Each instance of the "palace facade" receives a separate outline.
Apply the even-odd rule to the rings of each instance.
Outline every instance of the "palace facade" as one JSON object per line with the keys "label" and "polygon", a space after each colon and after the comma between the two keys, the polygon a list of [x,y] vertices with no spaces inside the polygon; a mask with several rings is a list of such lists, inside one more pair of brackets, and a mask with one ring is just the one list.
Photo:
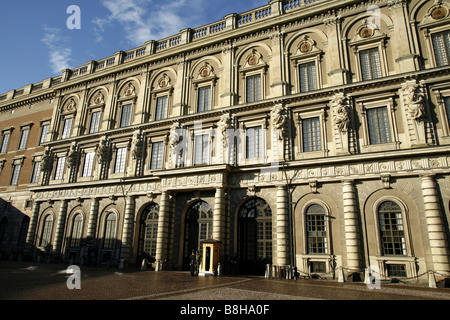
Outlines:
{"label": "palace facade", "polygon": [[199,28],[183,30],[178,34],[129,51],[117,51],[113,56],[73,69],[62,71],[62,75],[0,95],[1,152],[0,157],[0,241],[2,258],[23,258],[103,264],[141,264],[143,259],[156,262],[157,270],[184,270],[191,251],[199,249],[203,240],[213,239],[221,242],[220,259],[226,270],[231,257],[237,256],[241,273],[264,273],[265,265],[296,266],[301,274],[336,278],[341,269],[346,276],[362,274],[366,268],[378,266],[383,278],[412,278],[427,281],[427,271],[446,278],[450,275],[449,246],[450,188],[450,1],[446,0],[271,0],[268,5],[240,14],[229,14],[222,20]]}

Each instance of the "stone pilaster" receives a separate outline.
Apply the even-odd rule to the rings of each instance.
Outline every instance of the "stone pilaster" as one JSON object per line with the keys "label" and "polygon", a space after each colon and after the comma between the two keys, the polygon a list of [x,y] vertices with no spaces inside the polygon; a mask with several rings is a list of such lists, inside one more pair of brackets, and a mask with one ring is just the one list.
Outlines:
{"label": "stone pilaster", "polygon": [[40,207],[40,202],[36,201],[35,201],[33,205],[28,232],[27,234],[26,243],[24,251],[24,255],[26,256],[30,256],[33,250],[36,231],[37,223],[39,215]]}
{"label": "stone pilaster", "polygon": [[289,265],[289,229],[288,200],[286,186],[278,186],[277,191],[277,217],[276,221],[277,225],[277,265]]}
{"label": "stone pilaster", "polygon": [[431,253],[433,265],[433,271],[441,274],[450,275],[449,251],[442,211],[440,204],[440,202],[435,180],[433,175],[422,176],[422,185],[421,183],[424,206],[424,210],[430,244]]}
{"label": "stone pilaster", "polygon": [[54,239],[53,250],[54,253],[58,255],[61,254],[61,250],[66,219],[67,212],[68,202],[67,200],[63,200],[60,208],[57,223],[56,231]]}
{"label": "stone pilaster", "polygon": [[123,224],[122,246],[121,255],[122,259],[128,260],[130,256],[132,230],[134,222],[135,200],[134,196],[127,196],[126,199],[125,214]]}
{"label": "stone pilaster", "polygon": [[353,181],[343,181],[343,195],[344,217],[345,234],[347,257],[347,266],[350,272],[355,272],[362,271],[361,258],[361,250],[359,228],[359,222],[357,210],[356,196]]}
{"label": "stone pilaster", "polygon": [[157,266],[156,271],[160,271],[162,262],[167,259],[167,245],[168,247],[167,241],[169,226],[169,196],[167,192],[163,191],[161,195],[160,208],[159,213],[158,226],[157,237],[156,258]]}

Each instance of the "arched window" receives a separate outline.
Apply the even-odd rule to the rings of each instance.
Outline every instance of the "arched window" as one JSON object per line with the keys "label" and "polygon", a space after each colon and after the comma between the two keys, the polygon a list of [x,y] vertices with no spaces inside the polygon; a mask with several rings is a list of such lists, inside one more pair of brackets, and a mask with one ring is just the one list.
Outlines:
{"label": "arched window", "polygon": [[190,250],[196,250],[200,249],[200,243],[212,237],[213,213],[211,208],[208,203],[203,201],[199,201],[192,205],[189,209],[186,216],[186,245],[188,246],[185,251],[185,255],[190,253]]}
{"label": "arched window", "polygon": [[239,254],[241,261],[245,261],[252,262],[264,260],[272,261],[272,212],[270,207],[264,199],[254,198],[245,202],[241,207],[239,213],[239,219],[238,223],[239,227],[238,237],[239,247]]}
{"label": "arched window", "polygon": [[74,217],[72,221],[72,226],[69,241],[69,247],[72,248],[77,248],[80,246],[81,242],[82,233],[83,227],[83,217],[81,213],[77,213]]}
{"label": "arched window", "polygon": [[311,204],[306,210],[307,246],[307,250],[308,254],[323,254],[328,253],[327,224],[326,219],[326,211],[321,205],[317,204]]}
{"label": "arched window", "polygon": [[42,230],[40,243],[39,246],[41,247],[45,247],[49,245],[51,240],[53,225],[53,216],[50,214],[45,217]]}
{"label": "arched window", "polygon": [[379,205],[377,210],[380,232],[382,255],[406,255],[406,239],[401,207],[395,201],[384,201]]}
{"label": "arched window", "polygon": [[143,212],[141,217],[139,239],[139,247],[138,251],[141,258],[148,257],[146,256],[154,257],[156,256],[157,236],[158,228],[159,208],[160,208],[158,204],[150,204]]}
{"label": "arched window", "polygon": [[104,229],[104,235],[103,248],[106,249],[113,249],[114,247],[115,238],[116,234],[117,216],[114,212],[109,212],[106,217]]}

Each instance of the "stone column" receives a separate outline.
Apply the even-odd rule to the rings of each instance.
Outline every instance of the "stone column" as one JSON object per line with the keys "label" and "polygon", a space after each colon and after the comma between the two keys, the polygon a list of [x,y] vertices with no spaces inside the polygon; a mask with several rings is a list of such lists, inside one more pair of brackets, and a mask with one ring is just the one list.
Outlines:
{"label": "stone column", "polygon": [[355,272],[362,271],[361,258],[361,250],[359,228],[359,222],[357,210],[356,197],[353,181],[343,181],[343,194],[344,216],[345,236],[346,240],[347,258],[347,266],[350,272]]}
{"label": "stone column", "polygon": [[167,241],[169,226],[169,196],[167,192],[163,191],[161,195],[160,208],[159,212],[158,227],[157,237],[156,258],[157,266],[155,271],[160,271],[162,268],[161,263],[167,259]]}
{"label": "stone column", "polygon": [[213,221],[213,239],[221,241],[223,241],[224,235],[225,218],[224,213],[225,204],[224,201],[224,189],[220,187],[216,189],[214,206]]}
{"label": "stone column", "polygon": [[61,252],[63,237],[65,226],[67,211],[68,204],[68,200],[63,200],[61,204],[60,210],[59,212],[56,230],[53,247],[53,252],[57,255],[61,254],[63,252]]}
{"label": "stone column", "polygon": [[288,207],[287,193],[286,186],[278,186],[277,191],[277,219],[276,223],[277,235],[277,264],[281,266],[289,265],[289,222]]}
{"label": "stone column", "polygon": [[132,231],[134,223],[135,205],[135,200],[134,196],[127,196],[126,201],[125,212],[123,224],[122,246],[121,253],[121,259],[129,260],[130,256]]}
{"label": "stone column", "polygon": [[99,202],[99,198],[93,198],[92,200],[89,217],[88,227],[86,235],[88,239],[92,238],[91,239],[95,238],[96,234],[97,218],[98,214]]}
{"label": "stone column", "polygon": [[36,231],[37,223],[39,215],[40,207],[40,202],[36,201],[35,201],[33,205],[28,232],[27,234],[26,243],[24,251],[24,255],[26,256],[30,256],[33,250],[34,245],[34,241],[36,237]]}
{"label": "stone column", "polygon": [[439,197],[434,175],[422,176],[422,182],[421,186],[424,203],[424,207],[428,233],[430,242],[431,253],[433,264],[433,271],[442,274],[450,275],[449,251],[442,211],[441,209]]}

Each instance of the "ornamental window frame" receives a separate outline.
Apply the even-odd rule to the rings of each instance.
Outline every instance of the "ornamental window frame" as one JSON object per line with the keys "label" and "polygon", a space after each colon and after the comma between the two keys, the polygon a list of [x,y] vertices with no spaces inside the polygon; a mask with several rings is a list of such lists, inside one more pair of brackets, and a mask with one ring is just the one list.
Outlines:
{"label": "ornamental window frame", "polygon": [[[324,52],[316,47],[316,42],[310,38],[308,36],[304,35],[298,46],[296,53],[290,57],[291,62],[294,66],[295,74],[295,85],[297,89],[296,92],[299,93],[307,93],[321,89],[322,89],[323,85],[322,72],[322,61]],[[313,63],[315,67],[316,88],[303,91],[301,89],[302,85],[300,67],[306,64],[310,64]]]}
{"label": "ornamental window frame", "polygon": [[[146,172],[150,172],[159,170],[163,170],[166,168],[167,154],[166,156],[167,148],[167,138],[164,136],[153,136],[155,137],[150,136],[149,138],[148,147],[148,160],[146,164],[147,168]],[[153,148],[155,144],[159,144],[161,143],[162,144],[161,157],[161,168],[152,168],[153,160]]]}
{"label": "ornamental window frame", "polygon": [[[379,30],[377,26],[368,24],[365,22],[359,26],[353,39],[348,43],[353,53],[353,57],[356,70],[356,81],[375,81],[383,78],[389,75],[389,70],[387,52],[387,35]],[[361,53],[367,50],[377,50],[379,58],[381,76],[376,78],[371,77],[370,79],[363,79],[362,65],[361,60]]]}
{"label": "ornamental window frame", "polygon": [[[127,173],[127,167],[130,159],[130,146],[129,141],[120,141],[122,142],[118,142],[114,143],[112,150],[113,150],[112,159],[110,169],[110,175],[112,178],[119,177],[124,177]],[[118,160],[119,153],[118,155],[119,150],[122,150],[125,149],[125,153],[123,161],[124,161],[123,170],[123,172],[117,172]],[[122,168],[121,166],[120,169]]]}
{"label": "ornamental window frame", "polygon": [[[422,22],[418,27],[423,33],[425,40],[425,46],[429,56],[428,60],[432,63],[428,67],[434,68],[439,67],[437,61],[435,48],[433,42],[433,35],[445,32],[450,32],[449,22],[450,18],[450,9],[446,3],[442,2],[437,2],[432,6],[430,7],[424,17]],[[447,48],[447,58],[448,62],[445,66],[450,66],[450,47]],[[440,10],[442,12],[437,12]],[[436,16],[436,11],[438,14]]]}
{"label": "ornamental window frame", "polygon": [[[268,114],[261,118],[261,115],[255,115],[239,119],[241,120],[239,127],[239,136],[237,142],[238,156],[237,158],[242,165],[257,164],[268,164],[268,152],[269,138],[268,133],[269,123]],[[247,133],[248,129],[255,127],[261,127],[261,153],[259,157],[251,158],[247,158]]]}
{"label": "ornamental window frame", "polygon": [[[195,93],[195,113],[207,112],[213,110],[215,103],[216,87],[218,79],[214,72],[214,68],[208,63],[204,62],[203,66],[200,69],[197,78],[192,81]],[[209,105],[208,108],[210,109],[200,111],[200,96],[199,94],[201,89],[208,88],[206,87],[210,87]]]}
{"label": "ornamental window frame", "polygon": [[[40,146],[48,142],[48,136],[50,131],[51,119],[50,117],[49,119],[45,119],[40,121],[40,130],[38,140],[38,145]],[[43,129],[46,128],[48,129]]]}
{"label": "ornamental window frame", "polygon": [[[268,80],[266,79],[269,66],[262,58],[262,55],[255,49],[253,49],[250,54],[246,57],[246,61],[243,67],[239,71],[240,76],[242,80],[241,85],[242,89],[242,93],[240,95],[243,99],[243,104],[257,103],[266,99],[267,94],[266,85]],[[249,101],[248,97],[248,93],[247,82],[249,77],[260,75],[260,87],[261,87],[259,99],[254,101]]]}
{"label": "ornamental window frame", "polygon": [[[86,120],[85,131],[86,134],[92,134],[97,133],[100,131],[103,115],[104,117],[105,103],[104,96],[102,90],[98,90],[93,96],[93,99],[91,104],[88,107]],[[98,122],[96,126],[96,130],[92,132],[93,119],[93,115],[97,113],[99,113],[99,117]]]}
{"label": "ornamental window frame", "polygon": [[[315,105],[317,106],[306,107],[302,107],[301,110],[294,110],[295,117],[294,117],[297,130],[297,145],[296,158],[301,159],[306,159],[320,157],[327,157],[328,153],[328,148],[327,129],[325,120],[326,118],[326,105]],[[304,144],[304,134],[303,121],[312,118],[319,118],[320,134],[321,148],[318,150],[305,151]]]}
{"label": "ornamental window frame", "polygon": [[[14,129],[14,127],[8,127],[10,128],[6,128],[1,131],[1,136],[0,153],[3,154],[7,154],[9,146],[11,140],[11,136]],[[8,137],[6,143],[5,141],[6,137]]]}
{"label": "ornamental window frame", "polygon": [[[169,118],[173,107],[173,97],[174,87],[171,78],[166,74],[168,73],[164,73],[158,77],[156,81],[155,79],[156,87],[152,91],[152,96],[150,110],[151,110],[150,114],[151,114],[150,118],[154,121],[160,121],[165,120]],[[167,102],[165,115],[162,117],[158,117],[157,110],[158,112],[158,100],[163,98],[167,98]]]}
{"label": "ornamental window frame", "polygon": [[[399,198],[394,196],[382,196],[373,203],[372,208],[373,217],[375,224],[373,227],[376,238],[377,252],[376,259],[381,272],[381,276],[386,278],[390,277],[389,270],[389,266],[398,266],[400,265],[405,266],[406,277],[416,277],[417,275],[416,261],[412,244],[409,217],[409,209],[405,202]],[[406,255],[387,255],[383,254],[382,241],[381,237],[380,224],[378,214],[378,210],[381,204],[388,201],[393,202],[399,206],[402,213],[402,221],[404,229]]]}
{"label": "ornamental window frame", "polygon": [[[195,124],[193,128],[189,130],[189,134],[191,142],[186,154],[187,158],[187,166],[201,166],[213,164],[212,163],[214,148],[213,142],[214,140],[214,131],[212,127],[208,128],[204,128],[200,126],[198,129]],[[206,163],[202,162],[203,163],[196,163],[196,156],[197,146],[196,139],[200,136],[206,136],[208,141],[207,152],[207,156]],[[204,150],[203,147],[203,142],[201,149],[202,156],[201,160],[206,160],[203,157]]]}
{"label": "ornamental window frame", "polygon": [[[436,105],[438,110],[437,112],[438,116],[441,120],[442,128],[442,138],[446,139],[450,139],[450,87],[433,87],[436,100]],[[449,110],[447,110],[447,106],[445,102],[447,100],[449,104],[448,106]]]}
{"label": "ornamental window frame", "polygon": [[[362,133],[361,137],[362,139],[362,151],[373,152],[392,150],[400,149],[400,145],[397,122],[395,111],[395,105],[394,96],[386,97],[386,94],[379,95],[356,100],[356,105],[359,110],[360,120]],[[370,109],[380,108],[381,107],[386,107],[387,111],[388,124],[391,141],[386,143],[374,144],[370,143],[369,127],[368,123],[367,110]]]}
{"label": "ornamental window frame", "polygon": [[[72,135],[75,126],[75,122],[77,111],[77,104],[74,97],[70,97],[63,104],[60,117],[60,125],[58,137],[63,140],[64,139],[69,139]],[[67,128],[66,125],[69,120],[71,121],[70,128]]]}
{"label": "ornamental window frame", "polygon": [[20,176],[24,162],[25,158],[25,156],[21,156],[19,157],[13,158],[11,164],[11,172],[9,182],[9,186],[14,187],[15,187],[19,186],[19,182]]}
{"label": "ornamental window frame", "polygon": [[[331,209],[326,202],[320,199],[311,199],[303,204],[301,208],[301,216],[303,228],[303,240],[302,249],[303,253],[301,256],[304,265],[304,269],[310,274],[315,273],[323,273],[325,274],[332,270],[332,266],[330,263],[333,259],[333,244],[331,235],[332,219],[332,214]],[[308,250],[308,241],[307,218],[307,210],[313,205],[318,205],[324,209],[325,223],[326,229],[327,249],[325,253],[310,253]],[[325,268],[324,272],[316,272],[313,268],[314,263],[324,264]]]}

